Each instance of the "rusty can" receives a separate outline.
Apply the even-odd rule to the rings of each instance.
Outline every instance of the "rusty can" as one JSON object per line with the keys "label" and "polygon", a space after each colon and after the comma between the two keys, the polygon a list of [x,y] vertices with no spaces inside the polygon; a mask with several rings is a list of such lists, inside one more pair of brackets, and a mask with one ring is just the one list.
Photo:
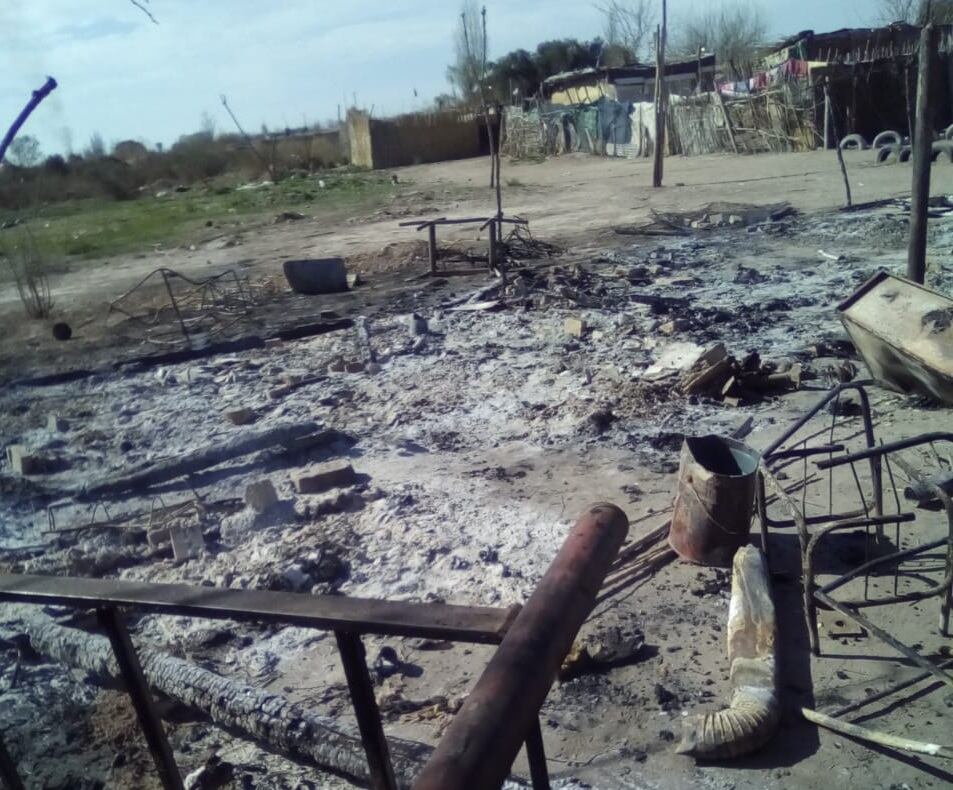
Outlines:
{"label": "rusty can", "polygon": [[678,485],[668,543],[683,559],[703,565],[729,567],[736,550],[749,542],[756,478],[760,457],[757,452],[737,440],[713,435],[685,438],[681,452]]}

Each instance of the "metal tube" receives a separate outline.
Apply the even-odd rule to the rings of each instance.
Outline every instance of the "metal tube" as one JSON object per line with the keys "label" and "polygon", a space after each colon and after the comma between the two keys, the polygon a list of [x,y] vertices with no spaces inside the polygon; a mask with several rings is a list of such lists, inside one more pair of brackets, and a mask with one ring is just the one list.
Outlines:
{"label": "metal tube", "polygon": [[4,158],[8,148],[27,119],[36,108],[57,86],[56,80],[48,76],[43,86],[33,92],[31,98],[9,128],[0,143],[0,163]]}
{"label": "metal tube", "polygon": [[155,708],[135,650],[118,609],[110,607],[97,610],[98,619],[108,636],[127,690],[133,703],[138,720],[151,752],[163,786],[167,790],[182,790],[183,784],[170,746]]}
{"label": "metal tube", "polygon": [[510,628],[505,638],[414,784],[415,790],[447,790],[451,788],[481,790],[500,787],[537,717],[540,708],[577,633],[591,611],[597,593],[628,532],[628,520],[622,510],[612,505],[602,504],[591,506],[577,521],[552,564]]}
{"label": "metal tube", "polygon": [[369,772],[374,790],[396,790],[397,785],[371,680],[367,669],[365,649],[359,635],[336,630],[335,635],[340,653],[364,749],[368,760]]}

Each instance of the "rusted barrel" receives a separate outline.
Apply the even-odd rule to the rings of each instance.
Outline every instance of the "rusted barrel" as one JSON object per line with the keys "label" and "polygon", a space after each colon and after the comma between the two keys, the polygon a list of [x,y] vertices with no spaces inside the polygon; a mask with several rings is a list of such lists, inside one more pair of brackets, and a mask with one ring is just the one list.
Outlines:
{"label": "rusted barrel", "polygon": [[686,438],[682,447],[677,492],[669,538],[670,545],[682,558],[699,564],[728,567],[737,549],[749,542],[756,476],[760,458],[758,453],[739,441],[713,435]]}

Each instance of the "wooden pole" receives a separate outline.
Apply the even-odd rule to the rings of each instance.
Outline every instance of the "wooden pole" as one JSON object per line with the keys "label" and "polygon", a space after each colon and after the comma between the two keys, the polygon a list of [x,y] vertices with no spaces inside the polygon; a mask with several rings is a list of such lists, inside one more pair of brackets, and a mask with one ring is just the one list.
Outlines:
{"label": "wooden pole", "polygon": [[655,98],[656,130],[656,145],[654,154],[653,187],[658,188],[662,186],[664,170],[664,160],[666,113],[665,102],[665,51],[667,31],[667,0],[662,0],[662,24],[657,30],[657,46]]}
{"label": "wooden pole", "polygon": [[839,142],[840,138],[838,132],[836,120],[833,114],[833,109],[831,105],[829,87],[830,78],[826,76],[824,89],[825,93],[825,106],[830,112],[831,128],[834,138],[834,144],[836,151],[839,165],[844,182],[846,195],[846,205],[849,209],[852,205],[852,198],[850,184],[842,150]]}
{"label": "wooden pole", "polygon": [[824,150],[828,150],[830,146],[830,122],[831,118],[830,97],[825,84],[824,116],[823,133],[823,144]]}
{"label": "wooden pole", "polygon": [[724,99],[716,85],[715,90],[715,94],[719,103],[724,119],[726,128],[733,151],[736,154],[740,153],[738,147],[734,131],[728,112]]}
{"label": "wooden pole", "polygon": [[911,194],[911,211],[907,271],[908,278],[920,284],[924,283],[926,270],[927,214],[930,189],[930,173],[932,158],[933,128],[930,98],[932,79],[932,65],[937,42],[936,28],[929,22],[921,31],[919,54],[916,118],[916,125],[913,148],[913,170]]}

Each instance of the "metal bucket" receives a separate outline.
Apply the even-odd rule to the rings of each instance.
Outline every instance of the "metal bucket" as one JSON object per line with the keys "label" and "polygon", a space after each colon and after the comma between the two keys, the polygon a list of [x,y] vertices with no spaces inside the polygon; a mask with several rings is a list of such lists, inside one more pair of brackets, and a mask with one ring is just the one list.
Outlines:
{"label": "metal bucket", "polygon": [[736,550],[749,542],[756,478],[761,455],[741,442],[713,435],[685,438],[681,453],[678,486],[668,543],[683,559],[700,564],[728,567]]}

